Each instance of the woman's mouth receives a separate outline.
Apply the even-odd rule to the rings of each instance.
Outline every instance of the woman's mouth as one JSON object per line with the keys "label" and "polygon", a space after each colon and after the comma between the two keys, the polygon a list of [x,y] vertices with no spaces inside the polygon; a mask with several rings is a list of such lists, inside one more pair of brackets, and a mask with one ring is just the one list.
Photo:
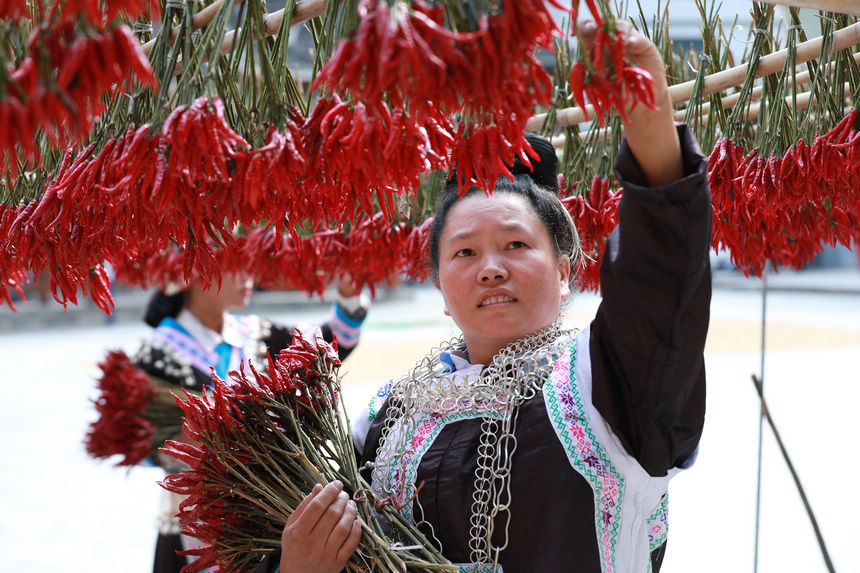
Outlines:
{"label": "woman's mouth", "polygon": [[501,296],[493,296],[488,298],[484,300],[479,304],[479,308],[482,307],[509,302],[514,302],[515,300],[513,297],[505,295]]}

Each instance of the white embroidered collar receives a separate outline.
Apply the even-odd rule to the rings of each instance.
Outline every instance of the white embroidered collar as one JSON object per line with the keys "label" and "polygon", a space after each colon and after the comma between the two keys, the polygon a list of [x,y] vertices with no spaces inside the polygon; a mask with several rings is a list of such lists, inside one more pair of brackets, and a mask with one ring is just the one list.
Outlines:
{"label": "white embroidered collar", "polygon": [[222,332],[218,333],[205,326],[196,316],[186,309],[183,309],[176,318],[177,322],[190,334],[207,353],[212,353],[218,344],[224,342],[234,347],[242,347],[244,343],[244,338],[239,327],[239,321],[233,316],[226,312],[224,314]]}

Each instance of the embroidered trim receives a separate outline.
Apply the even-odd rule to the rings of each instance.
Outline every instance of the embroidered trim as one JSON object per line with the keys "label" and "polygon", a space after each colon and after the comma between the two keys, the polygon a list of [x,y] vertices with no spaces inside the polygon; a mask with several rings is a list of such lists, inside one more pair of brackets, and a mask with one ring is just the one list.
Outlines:
{"label": "embroidered trim", "polygon": [[[414,494],[416,489],[415,484],[418,468],[423,457],[441,431],[447,424],[464,420],[479,418],[492,418],[502,420],[506,413],[499,411],[477,411],[472,410],[443,416],[435,415],[421,415],[406,436],[405,452],[402,459],[404,463],[394,464],[386,477],[388,489],[399,493],[396,503],[403,507],[402,513],[408,520],[414,520],[411,505],[406,503]],[[400,474],[405,466],[405,475]],[[403,487],[393,487],[398,483]],[[400,456],[401,451],[395,453]]]}
{"label": "embroidered trim", "polygon": [[361,333],[361,329],[364,319],[357,319],[351,316],[337,303],[335,303],[327,321],[330,327],[337,337],[338,344],[349,349],[358,343]]}
{"label": "embroidered trim", "polygon": [[621,503],[624,493],[624,479],[614,466],[589,425],[584,402],[577,383],[575,371],[577,344],[575,339],[570,347],[569,355],[564,355],[558,360],[552,373],[543,390],[548,415],[573,468],[588,481],[594,493],[595,523],[602,572],[609,573],[616,571],[615,559],[621,520]]}
{"label": "embroidered trim", "polygon": [[374,421],[379,411],[390,392],[394,381],[390,381],[379,389],[376,395],[372,397],[368,405],[368,421]]}
{"label": "embroidered trim", "polygon": [[666,541],[668,533],[668,494],[665,494],[662,498],[660,503],[655,511],[651,514],[647,520],[647,527],[649,542],[649,551],[652,552]]}
{"label": "embroidered trim", "polygon": [[186,335],[170,326],[160,326],[151,333],[151,340],[160,342],[174,348],[178,355],[182,359],[187,360],[195,368],[205,373],[209,372],[210,365],[217,365],[218,357],[217,353],[206,353],[190,336]]}
{"label": "embroidered trim", "polygon": [[453,564],[459,566],[459,573],[503,573],[502,565],[498,565],[497,569],[493,570],[493,565],[489,563],[471,564],[464,564],[459,563]]}

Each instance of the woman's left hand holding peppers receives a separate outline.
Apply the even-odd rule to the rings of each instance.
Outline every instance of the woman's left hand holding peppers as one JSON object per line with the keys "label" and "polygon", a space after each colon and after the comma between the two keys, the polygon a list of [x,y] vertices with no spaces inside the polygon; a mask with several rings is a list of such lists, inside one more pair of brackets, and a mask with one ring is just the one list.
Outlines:
{"label": "woman's left hand holding peppers", "polygon": [[[682,178],[683,174],[683,163],[678,135],[675,125],[665,70],[665,63],[657,47],[639,31],[634,29],[630,22],[618,19],[617,27],[623,32],[628,56],[634,63],[652,76],[655,110],[640,102],[632,101],[627,111],[624,123],[624,129],[629,147],[642,171],[651,186],[660,186]],[[593,20],[580,24],[577,36],[582,49],[590,49],[598,26]]]}

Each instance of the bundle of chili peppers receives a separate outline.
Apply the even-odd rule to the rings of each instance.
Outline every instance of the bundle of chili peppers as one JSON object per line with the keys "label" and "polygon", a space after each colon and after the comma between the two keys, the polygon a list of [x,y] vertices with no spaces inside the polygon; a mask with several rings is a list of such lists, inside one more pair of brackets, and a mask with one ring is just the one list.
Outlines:
{"label": "bundle of chili peppers", "polygon": [[594,176],[589,189],[582,193],[574,194],[581,182],[574,182],[568,190],[562,181],[560,187],[564,190],[562,202],[572,217],[580,237],[582,254],[578,267],[575,271],[575,280],[582,290],[599,291],[600,271],[605,243],[618,222],[618,208],[623,190],[619,189],[611,193],[609,180]]}
{"label": "bundle of chili peppers", "polygon": [[185,496],[178,513],[183,532],[204,542],[201,547],[180,553],[197,558],[182,570],[194,573],[215,565],[227,572],[252,570],[264,555],[279,547],[284,523],[315,484],[339,480],[358,503],[363,533],[359,548],[346,567],[351,571],[406,571],[424,572],[460,570],[449,564],[390,503],[380,503],[358,473],[351,436],[340,396],[337,347],[326,343],[318,329],[312,333],[295,332],[291,346],[269,360],[267,372],[259,372],[249,364],[250,374],[244,370],[230,372],[228,381],[213,376],[212,388],[201,396],[188,395],[177,401],[185,414],[184,429],[195,443],[169,441],[163,453],[187,464],[188,470],[168,476],[161,484],[166,490]]}
{"label": "bundle of chili peppers", "polygon": [[419,117],[399,109],[390,110],[382,101],[360,102],[349,105],[335,95],[318,101],[310,115],[300,126],[307,164],[303,183],[324,215],[315,219],[320,222],[332,217],[341,222],[352,218],[359,212],[370,214],[376,211],[372,202],[374,190],[380,209],[392,216],[394,194],[413,194],[419,187],[419,174],[447,166],[446,148],[452,141],[448,119],[439,111],[429,111]]}
{"label": "bundle of chili peppers", "polygon": [[[0,249],[0,304],[5,303],[14,311],[16,309],[13,301],[12,290],[23,300],[27,300],[21,286],[29,280],[28,273],[20,267],[15,257],[7,249]],[[6,231],[17,215],[17,211],[8,205],[0,204],[0,237],[6,237]]]}
{"label": "bundle of chili peppers", "polygon": [[[314,87],[351,95],[355,109],[388,99],[396,113],[418,125],[426,125],[425,117],[443,112],[461,117],[451,153],[450,166],[462,174],[461,189],[474,185],[490,190],[500,174],[510,175],[508,168],[517,154],[527,162],[530,149],[522,136],[523,130],[536,105],[549,103],[552,92],[551,79],[535,56],[535,45],[551,50],[551,37],[556,27],[544,1],[502,0],[498,13],[482,15],[473,31],[457,33],[446,28],[443,6],[397,0],[362,0],[359,9],[361,22],[352,37],[340,43],[335,53],[317,76]],[[436,153],[444,152],[444,147],[436,147]],[[485,160],[498,156],[500,160]]]}
{"label": "bundle of chili peppers", "polygon": [[174,438],[180,433],[182,411],[177,405],[167,386],[151,378],[135,366],[124,352],[116,350],[109,352],[99,366],[103,373],[97,383],[99,395],[94,404],[99,417],[91,424],[84,441],[87,453],[97,459],[105,459],[121,456],[116,465],[134,466],[148,459],[158,460],[158,450],[166,440]]}
{"label": "bundle of chili peppers", "polygon": [[[281,278],[309,292],[321,292],[324,287],[312,265],[327,268],[349,256],[356,260],[352,274],[371,283],[379,281],[381,267],[389,265],[386,276],[414,252],[396,253],[392,250],[408,235],[408,228],[388,230],[396,189],[382,182],[383,177],[410,177],[409,186],[417,186],[419,170],[437,167],[442,158],[426,151],[441,142],[398,142],[386,161],[385,142],[375,131],[364,145],[379,145],[379,167],[354,159],[358,154],[326,153],[328,139],[321,137],[318,119],[328,117],[316,110],[308,120],[296,119],[283,133],[271,129],[265,145],[255,150],[228,126],[220,100],[201,98],[190,105],[176,108],[156,133],[146,125],[109,140],[99,152],[91,144],[74,158],[70,150],[39,200],[5,213],[0,220],[4,259],[12,263],[0,270],[4,284],[15,286],[23,271],[51,270],[51,292],[60,303],[76,302],[79,288],[107,312],[114,306],[103,265],[105,260],[122,269],[144,268],[147,260],[177,244],[182,250],[182,277],[171,277],[184,282],[193,276],[207,284],[220,280],[221,268],[215,252],[233,249],[233,226],[275,225],[269,245],[262,247],[261,238],[249,243],[251,264],[264,268],[267,262],[257,255],[262,249],[270,256],[277,252],[285,225],[294,239],[282,249]],[[296,227],[299,221],[309,229],[337,227],[352,218],[354,237],[336,242],[330,231],[321,231],[315,240],[300,239]],[[356,237],[388,241],[387,256],[371,256],[372,244],[358,245]],[[365,214],[378,210],[371,200],[375,184],[381,210],[373,220],[374,231],[364,231]],[[448,137],[446,133],[412,128],[409,138]],[[326,129],[347,125],[362,130],[362,121],[331,120]],[[404,166],[394,156],[408,157],[411,166],[396,174]],[[356,164],[365,176],[357,177]],[[143,286],[146,278],[132,281]],[[307,145],[314,149],[305,157]]]}
{"label": "bundle of chili peppers", "polygon": [[[316,78],[313,89],[324,88],[341,93],[348,93],[364,104],[389,98],[394,107],[403,108],[407,103],[412,112],[420,116],[437,107],[451,113],[460,111],[499,110],[509,113],[532,113],[535,100],[533,89],[544,95],[544,86],[551,82],[534,57],[535,45],[551,49],[551,35],[557,28],[544,2],[535,0],[502,0],[497,14],[481,16],[474,31],[462,33],[446,29],[444,9],[441,5],[432,6],[420,1],[362,0],[359,7],[360,25],[352,36],[342,42]],[[532,80],[539,80],[539,86],[530,85]],[[570,10],[554,2],[557,7]]]}
{"label": "bundle of chili peppers", "polygon": [[585,112],[587,119],[586,96],[594,107],[601,127],[605,126],[605,117],[614,109],[626,121],[631,110],[640,103],[652,109],[656,109],[653,90],[654,79],[647,71],[629,64],[627,60],[624,33],[617,26],[611,12],[605,8],[602,12],[593,0],[585,1],[598,27],[589,50],[580,50],[580,58],[571,69],[570,80],[571,94],[579,107]]}
{"label": "bundle of chili peppers", "polygon": [[[220,272],[250,272],[254,274],[257,284],[266,289],[291,289],[313,294],[323,294],[329,278],[338,274],[349,273],[358,289],[365,284],[374,292],[376,285],[383,284],[394,273],[404,273],[410,280],[423,281],[429,273],[424,257],[429,234],[430,218],[419,227],[403,223],[392,227],[381,212],[372,218],[357,223],[350,231],[321,231],[308,235],[283,237],[275,230],[256,229],[245,236],[234,236],[229,246],[219,247],[211,245]],[[184,254],[177,250],[163,250],[140,259],[126,258],[111,258],[116,278],[128,284],[143,287],[187,282],[183,267]],[[192,278],[201,280],[196,274]]]}
{"label": "bundle of chili peppers", "polygon": [[[131,85],[132,78],[142,85],[157,87],[152,69],[137,40],[125,25],[111,25],[121,13],[134,18],[146,9],[143,2],[100,2],[90,0],[74,2],[54,2],[48,15],[40,2],[37,10],[42,16],[40,23],[30,34],[26,57],[8,67],[4,93],[0,93],[0,166],[0,176],[6,176],[11,185],[17,177],[20,159],[27,166],[33,166],[40,160],[36,143],[38,130],[44,132],[50,145],[58,149],[81,143],[89,134],[95,119],[106,110],[105,96],[112,96],[124,85]],[[92,32],[84,35],[78,35],[80,15],[87,20]],[[154,0],[149,5],[157,13],[159,3]]]}
{"label": "bundle of chili peppers", "polygon": [[802,267],[827,244],[850,246],[860,227],[860,132],[857,125],[859,113],[854,109],[829,132],[815,137],[810,146],[801,140],[780,158],[773,154],[768,157],[761,156],[756,149],[747,152],[727,139],[719,140],[709,158],[709,181],[714,207],[713,246],[717,249],[728,249],[734,265],[746,274],[761,275],[768,260],[775,266]]}
{"label": "bundle of chili peppers", "polygon": [[[265,194],[237,193],[252,162],[279,174],[302,166],[301,159],[291,163],[290,146],[295,147],[302,132],[272,133],[265,149],[248,151],[226,125],[211,125],[218,118],[215,106],[199,104],[185,122],[185,111],[177,111],[172,125],[196,126],[199,140],[207,129],[219,138],[215,153],[204,142],[183,167],[168,141],[180,141],[177,136],[151,135],[147,126],[131,130],[90,159],[91,147],[72,161],[70,153],[40,200],[14,210],[6,206],[0,214],[0,231],[4,239],[0,255],[5,301],[11,305],[10,289],[19,290],[28,273],[51,268],[51,291],[60,302],[77,301],[78,287],[108,312],[113,306],[103,262],[110,261],[121,279],[139,286],[185,281],[193,276],[207,282],[218,279],[221,269],[258,271],[261,282],[271,288],[295,288],[310,293],[322,293],[327,278],[347,269],[361,284],[378,285],[394,272],[402,272],[419,281],[428,276],[423,257],[427,227],[391,226],[383,209],[371,219],[357,218],[350,233],[334,230],[322,230],[299,236],[294,225],[287,225],[292,234],[286,241],[279,227],[269,231],[258,229],[247,238],[234,237],[228,226],[241,222],[292,220],[293,212],[310,215],[338,203],[315,202],[286,183],[284,188],[266,177]],[[721,140],[710,157],[710,180],[715,208],[714,247],[731,251],[736,266],[758,275],[767,260],[778,266],[800,267],[826,244],[849,244],[858,227],[858,134],[855,110],[827,134],[816,137],[811,146],[801,141],[782,157],[765,158]],[[617,197],[599,189],[595,181],[586,197],[565,199],[580,229],[587,255],[581,281],[583,288],[596,289],[601,248],[616,220]],[[160,173],[162,180],[175,182],[169,201],[162,198],[169,186],[155,184]],[[188,234],[188,210],[194,211],[191,228],[198,231]],[[189,194],[188,178],[194,178],[197,192]],[[183,250],[175,252],[167,248],[177,243]],[[174,164],[162,165],[166,155]]]}
{"label": "bundle of chili peppers", "polygon": [[2,0],[0,3],[0,19],[7,21],[15,21],[29,17],[28,0]]}

